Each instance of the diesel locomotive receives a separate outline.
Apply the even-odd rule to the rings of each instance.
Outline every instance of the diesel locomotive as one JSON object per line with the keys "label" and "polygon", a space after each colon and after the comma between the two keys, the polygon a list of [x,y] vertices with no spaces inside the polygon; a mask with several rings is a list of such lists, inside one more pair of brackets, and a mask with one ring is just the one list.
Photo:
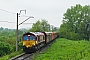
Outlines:
{"label": "diesel locomotive", "polygon": [[41,48],[39,47],[43,47],[41,46],[45,45],[51,41],[57,38],[58,36],[56,32],[29,32],[24,34],[23,33],[22,40],[22,44],[24,52],[27,52],[25,53],[29,52],[33,52],[39,49]]}

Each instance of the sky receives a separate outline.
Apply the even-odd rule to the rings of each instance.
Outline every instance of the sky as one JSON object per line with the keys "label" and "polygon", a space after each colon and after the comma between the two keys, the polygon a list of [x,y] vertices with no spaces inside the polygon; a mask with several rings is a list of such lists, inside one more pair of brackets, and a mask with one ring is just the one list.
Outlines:
{"label": "sky", "polygon": [[[19,25],[19,29],[24,28],[31,28],[32,26],[32,24],[24,24],[27,23],[35,23],[36,21],[44,19],[48,21],[49,24],[54,26],[55,27],[60,27],[60,26],[62,23],[63,18],[63,14],[67,11],[67,9],[71,7],[71,6],[75,6],[77,4],[81,4],[82,6],[86,5],[90,5],[90,0],[0,0],[0,27],[2,27],[12,29],[16,29],[17,16],[17,12],[18,13],[20,13],[19,17],[20,16],[18,19],[19,20],[19,24],[26,19],[30,16],[32,16],[35,18],[31,18],[27,20],[27,21],[20,25]],[[26,10],[26,14],[25,15],[25,11],[21,11],[21,13],[20,12],[20,10]],[[8,22],[5,22],[6,21]]]}

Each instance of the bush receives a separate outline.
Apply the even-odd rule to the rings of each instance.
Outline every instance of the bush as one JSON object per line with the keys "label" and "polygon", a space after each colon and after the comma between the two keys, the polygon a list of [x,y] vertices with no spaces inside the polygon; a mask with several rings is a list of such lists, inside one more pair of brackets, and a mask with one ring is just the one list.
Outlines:
{"label": "bush", "polygon": [[77,33],[71,32],[70,33],[69,37],[70,35],[69,39],[74,40],[78,40],[80,37]]}
{"label": "bush", "polygon": [[19,49],[20,51],[22,48],[22,42],[20,42],[18,43]]}
{"label": "bush", "polygon": [[10,53],[10,45],[3,42],[0,42],[0,56],[6,55],[6,54]]}
{"label": "bush", "polygon": [[73,40],[81,40],[85,38],[85,35],[84,34],[80,34],[73,32],[62,32],[58,34],[61,36],[59,37],[68,39]]}
{"label": "bush", "polygon": [[22,51],[24,50],[21,50],[17,52],[12,52],[11,54],[1,57],[0,60],[9,60],[14,57],[24,52]]}

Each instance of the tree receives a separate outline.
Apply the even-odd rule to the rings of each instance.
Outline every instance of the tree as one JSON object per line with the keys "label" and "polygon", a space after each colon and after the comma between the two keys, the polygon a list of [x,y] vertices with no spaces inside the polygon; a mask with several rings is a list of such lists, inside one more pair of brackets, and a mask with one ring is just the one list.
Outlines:
{"label": "tree", "polygon": [[3,43],[5,42],[0,42],[0,56],[6,55],[6,54],[10,53],[10,45],[8,44]]}
{"label": "tree", "polygon": [[0,30],[3,30],[5,28],[1,27]]}
{"label": "tree", "polygon": [[37,31],[41,31],[41,22],[39,20],[35,23],[33,23],[33,25],[31,29],[29,30],[34,32]]}
{"label": "tree", "polygon": [[48,22],[49,21],[47,21],[43,19],[41,20],[43,21],[39,21],[39,20],[35,23],[33,25],[31,29],[29,30],[33,32],[38,31],[50,31],[50,26]]}
{"label": "tree", "polygon": [[49,22],[43,19],[42,20],[41,22],[42,26],[42,31],[50,31],[50,24],[48,23]]}
{"label": "tree", "polygon": [[[15,46],[16,36],[15,38],[16,34],[16,30],[12,29],[5,28],[1,27],[0,32],[0,56],[2,56],[10,53],[15,51]],[[19,39],[19,47],[21,50],[22,46],[21,48],[21,44],[20,41],[21,43],[20,39],[23,34],[25,30],[23,31],[24,30],[19,30],[19,37],[18,35]]]}
{"label": "tree", "polygon": [[[90,23],[90,6],[89,5],[81,6],[80,4],[76,4],[76,6],[71,6],[71,8],[68,8],[66,12],[67,13],[64,13],[63,17],[64,15],[63,19],[63,23],[60,27],[60,32],[64,33],[65,34],[66,34],[64,37],[63,34],[62,35],[64,38],[66,35],[70,40],[71,38],[70,39],[70,34],[75,34],[76,34],[76,38],[78,36],[80,36],[76,39],[86,39],[85,35],[86,37],[86,31],[87,33],[85,26],[86,25],[88,24],[86,23]],[[64,29],[66,31],[61,31]],[[74,37],[75,39],[75,36],[71,35]],[[64,26],[64,27],[63,28],[63,26]],[[90,31],[90,30],[89,29],[89,31]],[[71,33],[71,32],[72,32],[73,33]],[[90,32],[89,33],[90,35]],[[68,34],[69,35],[67,35],[67,34]]]}

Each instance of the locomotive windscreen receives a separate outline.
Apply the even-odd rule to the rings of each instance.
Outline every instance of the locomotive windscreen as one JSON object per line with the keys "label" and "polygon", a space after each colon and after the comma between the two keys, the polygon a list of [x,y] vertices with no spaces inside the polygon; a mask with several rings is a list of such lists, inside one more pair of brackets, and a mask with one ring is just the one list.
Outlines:
{"label": "locomotive windscreen", "polygon": [[24,40],[28,40],[28,36],[27,35],[23,37]]}
{"label": "locomotive windscreen", "polygon": [[27,33],[23,34],[23,35],[22,39],[28,41],[32,40],[36,40],[36,36],[32,33]]}
{"label": "locomotive windscreen", "polygon": [[30,36],[26,35],[24,37],[23,35],[23,40],[35,40],[35,36],[31,35]]}
{"label": "locomotive windscreen", "polygon": [[32,36],[31,34],[30,39],[31,40],[35,40],[35,36]]}

